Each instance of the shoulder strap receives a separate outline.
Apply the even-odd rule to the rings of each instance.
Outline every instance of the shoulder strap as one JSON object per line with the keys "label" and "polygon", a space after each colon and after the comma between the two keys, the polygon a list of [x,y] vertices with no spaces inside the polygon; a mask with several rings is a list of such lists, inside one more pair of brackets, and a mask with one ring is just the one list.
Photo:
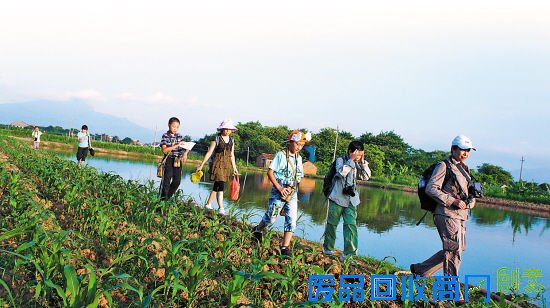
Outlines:
{"label": "shoulder strap", "polygon": [[443,189],[451,177],[453,171],[452,170],[451,165],[452,163],[447,161],[447,159],[443,160],[443,164],[444,163],[446,167],[446,171],[443,183],[441,188]]}
{"label": "shoulder strap", "polygon": [[164,154],[164,156],[161,162],[161,164],[164,164],[169,156],[170,156],[171,151],[167,152],[169,153]]}
{"label": "shoulder strap", "polygon": [[472,185],[472,179],[470,174],[468,173],[470,172],[465,171],[462,165],[460,164],[458,164],[456,165],[458,169],[466,179],[469,185]]}
{"label": "shoulder strap", "polygon": [[[457,186],[459,195],[459,198],[466,198],[467,196],[467,195],[463,190],[460,184],[459,183],[455,173],[452,170],[449,164],[446,165],[448,165],[447,170],[447,172],[450,172],[450,175],[454,180]],[[457,164],[455,164],[458,170],[462,172],[461,168],[462,167]],[[470,183],[468,179],[469,178],[465,176],[468,181],[468,183]]]}
{"label": "shoulder strap", "polygon": [[[287,164],[287,169],[288,167],[289,163],[294,173],[294,181],[296,184],[297,176],[297,172],[296,167],[290,162],[289,155],[290,157],[289,153],[288,148],[286,151],[285,149]],[[299,154],[296,153],[294,156],[295,160],[296,164],[297,162],[297,156],[295,156]]]}

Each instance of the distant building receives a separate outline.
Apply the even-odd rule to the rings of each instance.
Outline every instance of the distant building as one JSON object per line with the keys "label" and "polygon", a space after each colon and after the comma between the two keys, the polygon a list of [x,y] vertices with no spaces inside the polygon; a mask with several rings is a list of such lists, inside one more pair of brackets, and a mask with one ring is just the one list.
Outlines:
{"label": "distant building", "polygon": [[315,166],[312,162],[308,161],[307,161],[303,163],[304,173],[305,174],[316,175],[317,173],[317,166]]}
{"label": "distant building", "polygon": [[273,154],[263,153],[257,157],[256,160],[256,166],[264,168],[270,167],[269,166],[275,155]]}
{"label": "distant building", "polygon": [[10,124],[11,127],[24,128],[30,126],[34,126],[23,121],[15,121]]}
{"label": "distant building", "polygon": [[111,142],[112,142],[113,137],[109,135],[105,134],[101,134],[100,138],[101,138],[102,141]]}
{"label": "distant building", "polygon": [[[275,155],[273,154],[263,153],[257,157],[256,160],[256,165],[257,167],[268,168]],[[317,173],[318,168],[314,164],[309,161],[303,162],[304,174],[307,174],[316,175]]]}
{"label": "distant building", "polygon": [[309,178],[302,178],[299,187],[299,192],[304,193],[310,193],[314,191],[316,182],[315,179]]}

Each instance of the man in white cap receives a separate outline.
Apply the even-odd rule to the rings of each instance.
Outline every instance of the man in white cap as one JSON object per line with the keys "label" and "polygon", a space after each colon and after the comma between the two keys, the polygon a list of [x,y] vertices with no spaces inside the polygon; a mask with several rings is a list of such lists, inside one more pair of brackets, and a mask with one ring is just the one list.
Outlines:
{"label": "man in white cap", "polygon": [[[444,276],[458,276],[461,263],[461,256],[466,247],[466,222],[468,218],[468,211],[475,206],[475,199],[469,193],[469,188],[472,184],[472,180],[469,174],[469,170],[464,162],[468,159],[471,150],[476,150],[467,136],[459,135],[453,139],[450,156],[436,166],[432,175],[426,187],[426,193],[431,197],[436,200],[437,204],[434,214],[434,221],[442,242],[442,249],[423,262],[410,265],[411,273],[423,276],[431,276],[443,267]],[[463,300],[463,294],[455,294],[455,300]],[[452,175],[445,180],[447,170],[451,171]]]}

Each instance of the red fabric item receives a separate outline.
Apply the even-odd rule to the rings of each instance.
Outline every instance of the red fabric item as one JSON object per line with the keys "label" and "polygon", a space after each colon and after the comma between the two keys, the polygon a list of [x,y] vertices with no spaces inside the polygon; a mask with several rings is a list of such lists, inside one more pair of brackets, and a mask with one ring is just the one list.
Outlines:
{"label": "red fabric item", "polygon": [[234,176],[232,181],[230,183],[230,200],[235,201],[239,198],[239,194],[240,186],[239,178],[238,176]]}

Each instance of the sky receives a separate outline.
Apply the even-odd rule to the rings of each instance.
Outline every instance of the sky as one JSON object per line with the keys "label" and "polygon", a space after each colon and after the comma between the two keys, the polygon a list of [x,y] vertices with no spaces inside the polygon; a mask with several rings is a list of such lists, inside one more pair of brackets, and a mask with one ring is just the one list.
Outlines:
{"label": "sky", "polygon": [[178,116],[182,121],[182,132],[198,138],[213,132],[222,119],[231,118],[237,122],[259,121],[265,125],[286,125],[292,128],[307,128],[315,132],[324,127],[337,127],[358,136],[366,132],[394,131],[413,147],[428,150],[447,150],[457,134],[468,135],[479,150],[470,157],[473,167],[487,162],[513,170],[518,169],[523,155],[526,169],[550,170],[550,145],[548,141],[550,112],[550,1],[435,1],[242,1],[39,1],[3,1],[0,5],[0,103],[12,103],[38,99],[59,100],[81,99],[92,105],[95,110],[123,117],[150,129],[165,130],[169,116]]}

